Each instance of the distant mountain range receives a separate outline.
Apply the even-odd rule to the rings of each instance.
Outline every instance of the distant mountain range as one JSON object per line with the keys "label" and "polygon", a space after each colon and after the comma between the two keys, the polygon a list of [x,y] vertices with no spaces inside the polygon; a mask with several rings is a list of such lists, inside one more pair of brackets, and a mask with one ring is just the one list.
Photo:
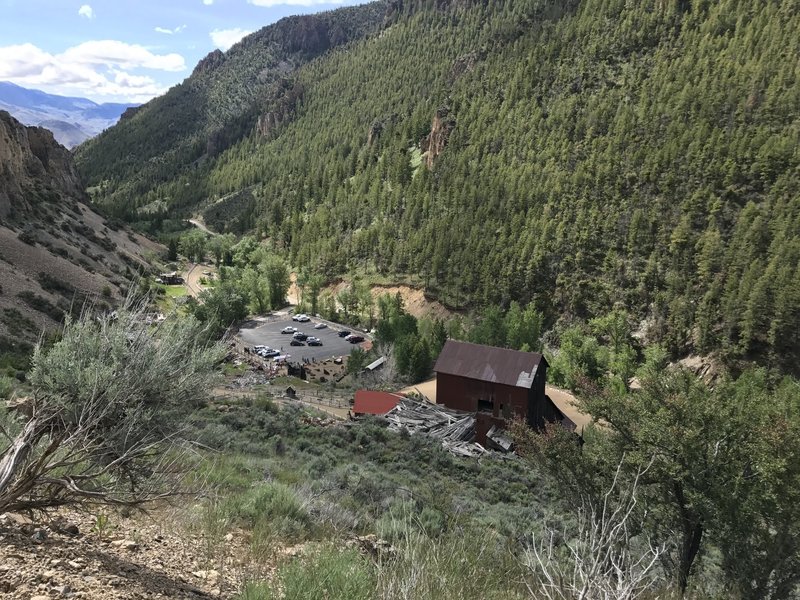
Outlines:
{"label": "distant mountain range", "polygon": [[57,141],[68,148],[72,148],[115,124],[126,110],[137,105],[116,103],[107,103],[99,104],[84,98],[58,96],[40,91],[28,89],[9,82],[0,82],[0,110],[5,110],[26,125],[45,127],[52,131]]}

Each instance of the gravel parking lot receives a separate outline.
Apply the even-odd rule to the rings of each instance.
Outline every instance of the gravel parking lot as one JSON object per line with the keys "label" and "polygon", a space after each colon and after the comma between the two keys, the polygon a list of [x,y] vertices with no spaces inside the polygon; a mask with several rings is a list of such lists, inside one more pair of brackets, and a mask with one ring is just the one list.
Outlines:
{"label": "gravel parking lot", "polygon": [[[290,316],[284,316],[255,327],[241,329],[238,336],[245,346],[251,349],[256,345],[264,345],[290,355],[290,362],[301,362],[305,359],[320,361],[337,356],[349,356],[353,348],[364,344],[352,344],[337,335],[344,327],[322,320],[314,318],[309,322],[303,323],[292,321]],[[323,346],[291,346],[292,334],[282,334],[281,330],[287,326],[291,326],[310,336],[315,336],[322,341]],[[313,328],[319,322],[325,323],[328,327],[318,330]],[[368,336],[361,332],[356,332],[367,340]]]}

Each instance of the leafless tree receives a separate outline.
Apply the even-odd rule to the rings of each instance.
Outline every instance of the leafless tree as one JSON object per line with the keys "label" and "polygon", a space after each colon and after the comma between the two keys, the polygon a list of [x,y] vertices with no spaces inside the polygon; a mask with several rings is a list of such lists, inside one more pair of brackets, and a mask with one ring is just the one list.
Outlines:
{"label": "leafless tree", "polygon": [[[657,564],[666,547],[654,545],[650,540],[633,544],[633,531],[637,507],[636,491],[640,479],[646,470],[640,472],[626,488],[620,480],[621,462],[610,487],[599,504],[584,501],[578,515],[576,531],[561,535],[552,529],[541,539],[535,540],[524,556],[526,566],[535,576],[536,584],[529,584],[530,594],[555,600],[634,600],[646,593],[652,594],[658,582]],[[562,537],[567,540],[562,544],[556,542]]]}
{"label": "leafless tree", "polygon": [[201,326],[191,318],[171,319],[156,325],[147,324],[147,305],[130,301],[119,313],[95,316],[87,309],[79,318],[67,320],[60,340],[47,350],[40,342],[35,351],[30,376],[33,392],[30,397],[12,402],[17,419],[0,428],[0,512],[44,509],[71,504],[96,503],[136,506],[173,492],[178,465],[184,464],[179,437],[182,418],[203,400],[223,354],[222,345],[207,343]]}

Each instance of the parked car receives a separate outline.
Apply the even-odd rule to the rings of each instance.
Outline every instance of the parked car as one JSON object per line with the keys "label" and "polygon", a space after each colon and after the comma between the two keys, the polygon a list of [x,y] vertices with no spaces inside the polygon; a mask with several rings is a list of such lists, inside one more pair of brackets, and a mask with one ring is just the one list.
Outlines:
{"label": "parked car", "polygon": [[257,354],[260,350],[263,350],[269,348],[265,345],[256,345],[254,346],[253,347],[253,352],[254,350]]}
{"label": "parked car", "polygon": [[286,326],[288,327],[284,327],[281,331],[282,334],[291,334],[297,332],[297,329],[291,326]]}
{"label": "parked car", "polygon": [[309,337],[307,342],[308,346],[321,346],[323,345],[322,341],[317,338],[311,337]]}
{"label": "parked car", "polygon": [[298,331],[293,334],[293,339],[303,341],[307,340],[308,336],[307,334]]}
{"label": "parked car", "polygon": [[298,339],[293,339],[290,341],[290,345],[293,346],[305,346],[305,343],[302,341]]}
{"label": "parked car", "polygon": [[314,329],[316,329],[318,330],[327,328],[327,325],[324,323],[320,322],[314,325]]}
{"label": "parked car", "polygon": [[265,354],[264,358],[269,358],[278,356],[282,353],[280,351],[273,349],[269,349]]}
{"label": "parked car", "polygon": [[311,321],[311,319],[308,315],[302,314],[303,315],[299,315],[297,319],[298,322],[307,322]]}
{"label": "parked car", "polygon": [[360,343],[364,341],[364,337],[359,335],[350,335],[352,336],[348,336],[347,342],[348,340],[351,344],[355,344]]}
{"label": "parked car", "polygon": [[343,338],[348,336],[351,335],[351,332],[347,330],[342,330],[338,332],[338,336]]}

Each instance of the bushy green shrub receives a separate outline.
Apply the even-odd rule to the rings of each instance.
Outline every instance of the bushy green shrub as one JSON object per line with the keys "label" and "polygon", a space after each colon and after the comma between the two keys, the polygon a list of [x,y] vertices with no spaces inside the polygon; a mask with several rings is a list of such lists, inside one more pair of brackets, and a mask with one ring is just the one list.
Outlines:
{"label": "bushy green shrub", "polygon": [[305,507],[294,491],[285,484],[269,482],[256,485],[242,494],[237,494],[230,497],[224,507],[225,511],[232,520],[252,530],[257,545],[269,540],[280,540],[294,541],[306,538],[311,532],[311,520]]}

